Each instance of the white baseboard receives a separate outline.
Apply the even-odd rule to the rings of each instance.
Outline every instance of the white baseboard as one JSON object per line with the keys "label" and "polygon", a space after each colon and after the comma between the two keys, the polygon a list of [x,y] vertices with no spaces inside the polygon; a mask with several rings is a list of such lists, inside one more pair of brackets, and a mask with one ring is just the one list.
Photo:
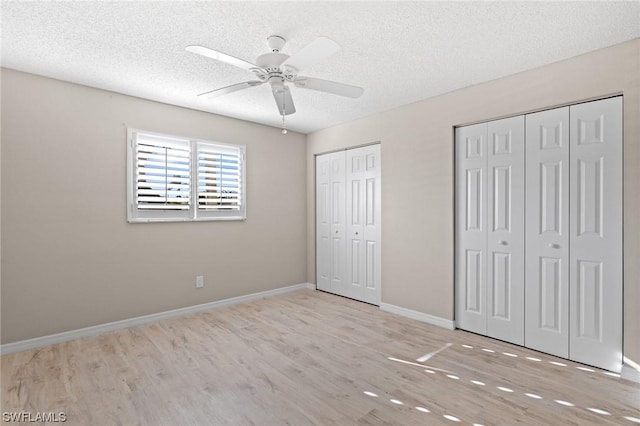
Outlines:
{"label": "white baseboard", "polygon": [[101,334],[161,320],[195,313],[240,303],[252,301],[303,289],[316,289],[315,284],[303,283],[226,299],[157,313],[98,325],[25,340],[6,344],[0,345],[0,355],[13,353],[35,348]]}
{"label": "white baseboard", "polygon": [[639,383],[640,383],[640,370],[637,369],[630,365],[626,363],[624,363],[622,367],[621,374],[621,378],[633,381]]}
{"label": "white baseboard", "polygon": [[381,303],[380,308],[381,310],[416,320],[451,330],[455,330],[455,325],[453,321],[416,311],[386,303]]}

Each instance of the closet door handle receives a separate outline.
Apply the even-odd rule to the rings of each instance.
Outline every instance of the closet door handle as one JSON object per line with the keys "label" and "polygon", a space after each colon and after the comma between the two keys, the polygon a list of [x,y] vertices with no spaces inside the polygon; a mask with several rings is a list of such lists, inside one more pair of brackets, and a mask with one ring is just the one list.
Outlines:
{"label": "closet door handle", "polygon": [[558,244],[554,243],[550,243],[549,246],[550,248],[559,249],[561,246]]}
{"label": "closet door handle", "polygon": [[498,244],[500,245],[504,245],[506,246],[508,244],[507,241],[503,240],[498,240]]}

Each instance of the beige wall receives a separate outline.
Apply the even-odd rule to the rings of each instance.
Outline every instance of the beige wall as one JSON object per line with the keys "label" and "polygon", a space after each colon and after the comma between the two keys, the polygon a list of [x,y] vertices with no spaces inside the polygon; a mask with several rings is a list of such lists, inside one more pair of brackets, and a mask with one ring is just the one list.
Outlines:
{"label": "beige wall", "polygon": [[624,274],[625,278],[624,355],[640,363],[640,231],[640,99],[640,39],[625,43],[560,62],[402,107],[370,117],[307,135],[307,281],[315,282],[314,154],[376,141],[382,142],[382,302],[391,304],[448,319],[454,319],[453,242],[453,204],[454,185],[453,126],[533,111],[559,105],[620,93],[624,93],[624,233],[625,243]]}
{"label": "beige wall", "polygon": [[[284,136],[278,129],[3,69],[2,74],[2,164],[1,306],[2,344],[10,342],[306,282],[305,135],[291,132]],[[223,222],[129,224],[126,220],[126,126],[158,132],[247,145],[247,197],[248,217],[247,221]],[[195,275],[205,275],[205,289],[195,289]]]}

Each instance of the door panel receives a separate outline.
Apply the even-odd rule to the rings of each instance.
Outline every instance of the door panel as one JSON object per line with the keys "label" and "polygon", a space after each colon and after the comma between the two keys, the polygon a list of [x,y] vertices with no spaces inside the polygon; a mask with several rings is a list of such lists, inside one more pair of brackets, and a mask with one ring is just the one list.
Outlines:
{"label": "door panel", "polygon": [[622,135],[622,97],[608,99],[571,106],[570,111],[571,137],[570,141],[571,159],[570,204],[571,217],[570,230],[570,300],[571,318],[569,348],[569,357],[574,360],[614,371],[620,371],[622,363]]}
{"label": "door panel", "polygon": [[316,156],[316,255],[317,259],[316,284],[318,289],[326,291],[330,291],[331,245],[331,223],[330,218],[331,210],[329,181],[330,183],[330,155]]}
{"label": "door panel", "polygon": [[363,229],[366,248],[366,254],[363,258],[362,270],[366,271],[365,283],[362,300],[377,305],[381,304],[381,145],[377,144],[361,148],[364,161],[363,181],[365,190],[363,203],[364,209],[363,215],[364,221]]}
{"label": "door panel", "polygon": [[363,206],[364,202],[363,182],[364,170],[364,157],[362,148],[357,148],[346,151],[346,159],[347,169],[346,173],[347,191],[347,216],[348,220],[346,232],[346,237],[348,241],[348,254],[347,275],[349,278],[347,289],[347,296],[358,300],[362,300],[364,296],[364,281],[361,271],[364,270],[365,259],[363,250],[364,244],[364,210]]}
{"label": "door panel", "polygon": [[345,296],[348,294],[348,280],[346,276],[346,261],[345,222],[345,151],[330,153],[330,174],[331,198],[331,221],[330,228],[332,257],[331,268],[330,291],[337,294]]}
{"label": "door panel", "polygon": [[569,107],[565,107],[526,115],[526,204],[527,208],[526,239],[526,273],[525,346],[565,358],[569,355],[569,228]]}
{"label": "door panel", "polygon": [[456,323],[459,328],[482,334],[487,334],[486,287],[486,214],[484,214],[486,208],[487,172],[487,123],[456,128],[456,214],[455,237],[456,262],[455,267]]}
{"label": "door panel", "polygon": [[487,265],[488,298],[487,335],[517,344],[524,344],[524,115],[486,123],[489,146],[487,157],[488,182],[487,187],[487,216],[489,223],[487,231],[487,254],[489,261]]}

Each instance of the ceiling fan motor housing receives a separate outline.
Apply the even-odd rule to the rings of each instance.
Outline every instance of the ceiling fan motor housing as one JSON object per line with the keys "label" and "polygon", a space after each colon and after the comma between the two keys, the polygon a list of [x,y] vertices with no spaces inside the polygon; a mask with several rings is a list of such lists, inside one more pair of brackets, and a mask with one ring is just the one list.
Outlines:
{"label": "ceiling fan motor housing", "polygon": [[286,43],[286,39],[280,36],[276,35],[272,35],[268,37],[267,38],[267,42],[268,46],[272,52],[278,53],[282,50]]}

